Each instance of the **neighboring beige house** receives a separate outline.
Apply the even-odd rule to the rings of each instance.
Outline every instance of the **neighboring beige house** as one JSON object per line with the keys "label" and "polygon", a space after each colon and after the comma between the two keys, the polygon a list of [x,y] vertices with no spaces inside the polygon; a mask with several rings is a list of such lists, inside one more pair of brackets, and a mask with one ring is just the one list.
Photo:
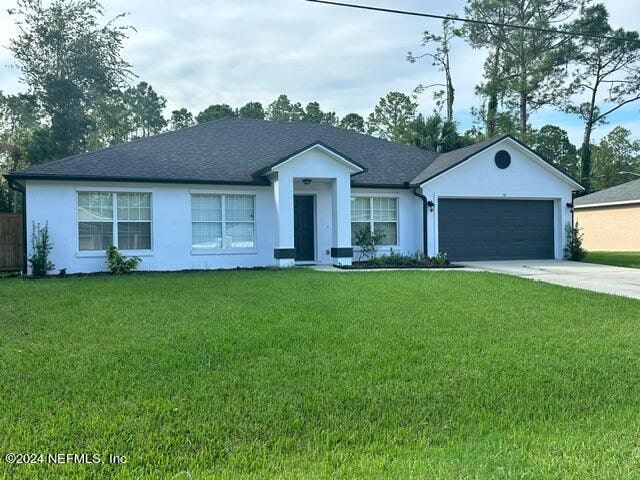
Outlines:
{"label": "neighboring beige house", "polygon": [[598,251],[640,251],[640,179],[574,199],[574,221],[578,223],[584,235],[583,245],[587,250]]}

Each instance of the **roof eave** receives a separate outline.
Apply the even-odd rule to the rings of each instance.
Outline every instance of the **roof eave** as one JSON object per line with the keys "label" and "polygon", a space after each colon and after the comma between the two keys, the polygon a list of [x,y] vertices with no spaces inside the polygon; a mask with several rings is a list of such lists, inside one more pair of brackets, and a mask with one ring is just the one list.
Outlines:
{"label": "roof eave", "polygon": [[614,201],[604,202],[600,202],[581,204],[574,204],[574,209],[581,209],[594,208],[607,207],[622,206],[629,205],[640,204],[640,198],[637,199],[629,200]]}
{"label": "roof eave", "polygon": [[201,184],[224,185],[266,186],[271,185],[267,178],[262,177],[251,180],[243,181],[231,180],[209,179],[175,178],[124,177],[71,175],[32,174],[22,173],[11,173],[3,176],[9,181],[26,180],[76,181],[118,182],[137,183],[155,183],[178,184]]}
{"label": "roof eave", "polygon": [[346,155],[327,145],[320,141],[315,141],[281,158],[270,165],[252,173],[252,177],[256,178],[269,174],[283,164],[306,152],[315,148],[321,148],[331,155],[339,158],[344,162],[349,165],[353,175],[367,172],[368,168],[355,161]]}
{"label": "roof eave", "polygon": [[439,172],[424,179],[419,179],[419,176],[413,179],[410,185],[422,187],[430,181],[446,173],[481,153],[507,139],[511,140],[522,148],[529,152],[546,164],[559,174],[566,181],[576,187],[578,187],[572,191],[584,191],[585,189],[580,183],[569,174],[563,171],[551,162],[540,155],[528,146],[508,133],[497,138],[492,142],[475,151],[449,167]]}

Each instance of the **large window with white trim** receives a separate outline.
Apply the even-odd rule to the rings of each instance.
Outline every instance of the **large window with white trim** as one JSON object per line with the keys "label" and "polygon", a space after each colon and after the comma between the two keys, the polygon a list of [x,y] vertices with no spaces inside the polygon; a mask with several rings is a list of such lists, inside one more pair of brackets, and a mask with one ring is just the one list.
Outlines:
{"label": "large window with white trim", "polygon": [[355,241],[356,233],[362,229],[366,228],[373,232],[383,233],[384,235],[381,245],[393,246],[397,245],[397,198],[391,197],[372,197],[356,196],[351,198],[351,216],[352,244],[355,245]]}
{"label": "large window with white trim", "polygon": [[80,251],[102,251],[113,245],[122,250],[151,250],[151,194],[136,192],[78,192],[78,243]]}
{"label": "large window with white trim", "polygon": [[255,249],[255,196],[243,194],[198,194],[192,194],[191,200],[192,222],[192,248],[197,249]]}

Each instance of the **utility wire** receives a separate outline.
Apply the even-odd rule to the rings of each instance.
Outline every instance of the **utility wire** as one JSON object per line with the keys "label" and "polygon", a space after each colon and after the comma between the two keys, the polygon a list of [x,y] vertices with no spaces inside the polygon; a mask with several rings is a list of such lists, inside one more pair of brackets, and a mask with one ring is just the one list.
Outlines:
{"label": "utility wire", "polygon": [[498,27],[540,32],[600,39],[621,41],[625,42],[640,43],[640,39],[628,38],[613,36],[591,34],[582,32],[575,32],[563,30],[548,29],[539,27],[478,20],[461,17],[439,15],[420,12],[391,9],[379,7],[346,3],[324,0],[305,0],[308,2],[359,9],[387,13],[401,14],[404,15],[430,18],[455,21],[481,25],[488,25]]}

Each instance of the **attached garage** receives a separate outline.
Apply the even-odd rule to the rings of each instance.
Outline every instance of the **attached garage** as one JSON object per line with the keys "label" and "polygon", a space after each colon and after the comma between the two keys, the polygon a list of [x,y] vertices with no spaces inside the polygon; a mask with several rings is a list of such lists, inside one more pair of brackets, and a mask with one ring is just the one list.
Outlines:
{"label": "attached garage", "polygon": [[550,200],[467,199],[457,198],[440,198],[438,205],[438,226],[439,250],[447,253],[450,259],[456,261],[489,260],[554,259],[554,224],[554,202]]}

